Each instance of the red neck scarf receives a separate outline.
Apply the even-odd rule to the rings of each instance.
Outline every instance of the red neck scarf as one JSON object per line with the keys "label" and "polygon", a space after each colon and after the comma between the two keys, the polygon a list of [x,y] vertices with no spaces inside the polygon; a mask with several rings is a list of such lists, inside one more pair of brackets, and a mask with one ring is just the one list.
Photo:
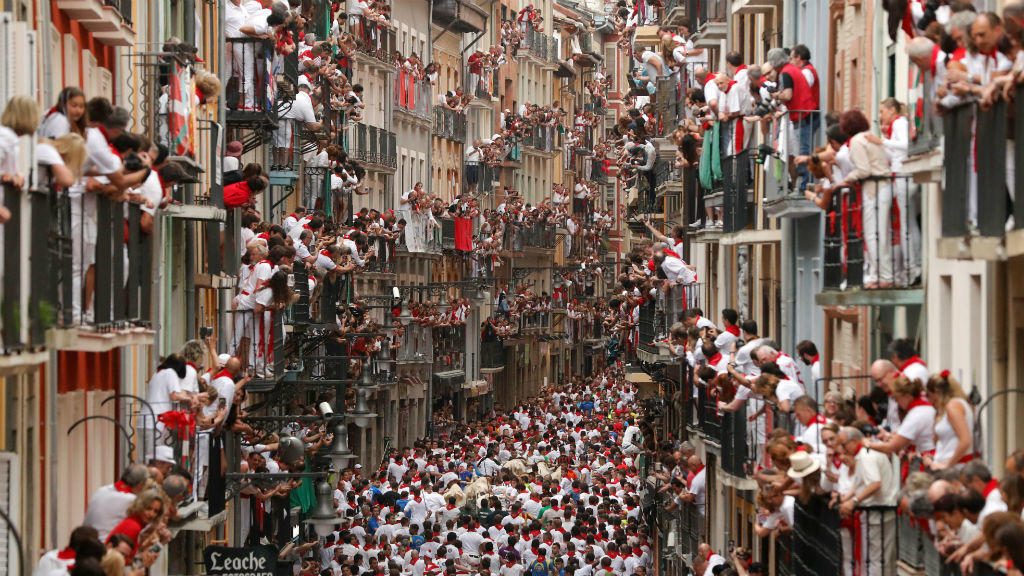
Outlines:
{"label": "red neck scarf", "polygon": [[917,407],[926,406],[932,406],[932,404],[925,399],[920,397],[915,399],[908,405],[907,410],[908,413],[913,409]]}
{"label": "red neck scarf", "polygon": [[740,330],[738,326],[734,325],[728,325],[725,330],[729,333],[737,337],[741,336],[740,335]]}
{"label": "red neck scarf", "polygon": [[986,485],[983,491],[983,497],[987,498],[991,493],[999,489],[999,481],[995,479],[991,479]]}
{"label": "red neck scarf", "polygon": [[887,139],[891,139],[892,137],[893,126],[894,126],[896,120],[905,116],[899,115],[893,119],[885,129],[885,135]]}
{"label": "red neck scarf", "polygon": [[708,357],[708,362],[709,366],[717,365],[720,360],[721,360],[722,356],[721,352],[716,352],[716,354],[709,358]]}
{"label": "red neck scarf", "polygon": [[810,363],[813,365],[815,363],[819,362],[820,358],[820,355],[814,355],[811,359]]}
{"label": "red neck scarf", "polygon": [[231,378],[233,381],[233,377],[229,371],[225,368],[226,369],[222,369],[214,375],[213,380],[223,377]]}

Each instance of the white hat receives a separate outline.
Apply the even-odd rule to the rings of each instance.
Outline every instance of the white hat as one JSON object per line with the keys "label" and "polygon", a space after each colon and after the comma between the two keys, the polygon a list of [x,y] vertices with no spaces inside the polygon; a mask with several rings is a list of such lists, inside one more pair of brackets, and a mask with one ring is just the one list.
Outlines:
{"label": "white hat", "polygon": [[313,87],[312,86],[308,78],[304,75],[300,75],[298,79],[298,86],[300,87],[305,86],[311,89]]}
{"label": "white hat", "polygon": [[230,354],[223,353],[225,354],[220,354],[217,358],[217,366],[222,369],[231,358]]}
{"label": "white hat", "polygon": [[356,463],[354,467],[356,469],[360,469],[362,468],[361,464]]}
{"label": "white hat", "polygon": [[797,479],[803,478],[811,474],[820,469],[820,462],[808,453],[803,451],[797,451],[790,455],[790,468],[787,473],[790,478]]}
{"label": "white hat", "polygon": [[165,445],[157,445],[155,452],[154,461],[172,464],[176,463],[174,456],[174,452],[172,447]]}

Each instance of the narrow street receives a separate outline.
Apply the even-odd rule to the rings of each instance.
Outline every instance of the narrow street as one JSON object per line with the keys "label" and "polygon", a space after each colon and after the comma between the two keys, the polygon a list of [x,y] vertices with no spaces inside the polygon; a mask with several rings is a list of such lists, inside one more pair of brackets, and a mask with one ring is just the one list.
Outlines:
{"label": "narrow street", "polygon": [[1024,363],[1024,202],[1016,202],[1024,140],[1014,136],[1024,109],[1024,3],[1020,0],[766,1],[762,0],[0,0],[0,326],[0,574],[44,576],[918,576],[1019,575],[1024,558]]}

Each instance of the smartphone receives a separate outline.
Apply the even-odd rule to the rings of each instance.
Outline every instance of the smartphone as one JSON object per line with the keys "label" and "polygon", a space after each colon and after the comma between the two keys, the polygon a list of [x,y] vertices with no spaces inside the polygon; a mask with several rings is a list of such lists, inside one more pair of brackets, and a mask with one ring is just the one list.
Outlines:
{"label": "smartphone", "polygon": [[222,409],[226,408],[226,398],[220,397],[222,398],[218,398],[218,405],[219,409]]}

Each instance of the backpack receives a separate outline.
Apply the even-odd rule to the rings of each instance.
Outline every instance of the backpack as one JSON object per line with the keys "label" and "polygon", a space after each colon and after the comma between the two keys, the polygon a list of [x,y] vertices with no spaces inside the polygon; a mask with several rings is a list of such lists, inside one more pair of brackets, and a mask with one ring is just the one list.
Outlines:
{"label": "backpack", "polygon": [[530,566],[528,570],[528,576],[549,576],[550,570],[549,564],[545,561],[535,560]]}

